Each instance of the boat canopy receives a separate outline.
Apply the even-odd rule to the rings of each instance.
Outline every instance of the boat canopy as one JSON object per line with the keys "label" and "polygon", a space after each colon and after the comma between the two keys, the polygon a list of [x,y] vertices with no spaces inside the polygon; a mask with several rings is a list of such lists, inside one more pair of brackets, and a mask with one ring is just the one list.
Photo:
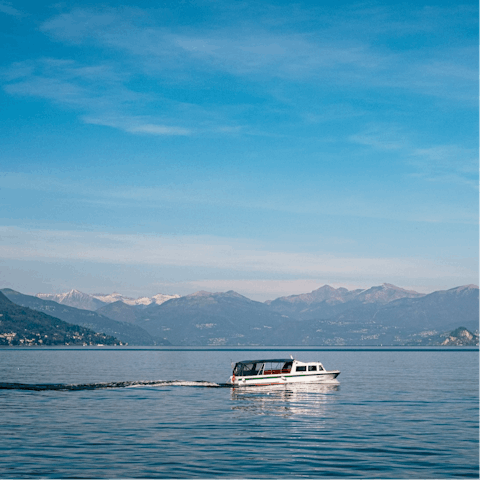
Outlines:
{"label": "boat canopy", "polygon": [[236,363],[233,371],[233,375],[240,376],[248,376],[265,374],[268,372],[269,374],[290,373],[294,360],[290,358],[291,359],[271,359],[249,360],[242,361]]}
{"label": "boat canopy", "polygon": [[248,360],[236,362],[237,365],[241,364],[258,363],[274,363],[289,362],[293,361],[292,358],[284,358],[280,359],[268,359],[252,360]]}

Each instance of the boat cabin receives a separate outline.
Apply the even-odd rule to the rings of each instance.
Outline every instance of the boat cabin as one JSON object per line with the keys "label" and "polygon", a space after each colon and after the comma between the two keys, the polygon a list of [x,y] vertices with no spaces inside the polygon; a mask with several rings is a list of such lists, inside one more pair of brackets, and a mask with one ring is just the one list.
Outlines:
{"label": "boat cabin", "polygon": [[236,363],[233,372],[234,377],[256,376],[282,374],[288,374],[298,372],[308,372],[313,373],[325,370],[322,364],[318,362],[312,362],[306,363],[291,359],[267,359],[265,360],[247,360]]}

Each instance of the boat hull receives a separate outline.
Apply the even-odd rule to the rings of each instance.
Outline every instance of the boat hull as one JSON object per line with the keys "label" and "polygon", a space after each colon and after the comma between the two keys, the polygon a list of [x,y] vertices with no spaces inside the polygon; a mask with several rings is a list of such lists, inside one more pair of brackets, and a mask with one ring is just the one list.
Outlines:
{"label": "boat hull", "polygon": [[295,383],[327,383],[336,379],[340,373],[340,371],[325,371],[321,372],[284,374],[253,376],[230,377],[230,383],[235,386],[250,386],[273,385]]}

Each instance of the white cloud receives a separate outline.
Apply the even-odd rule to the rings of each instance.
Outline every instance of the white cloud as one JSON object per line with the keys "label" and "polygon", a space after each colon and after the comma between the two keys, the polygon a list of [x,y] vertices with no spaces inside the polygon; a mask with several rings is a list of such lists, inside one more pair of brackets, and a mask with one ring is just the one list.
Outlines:
{"label": "white cloud", "polygon": [[326,70],[337,67],[370,68],[385,64],[385,58],[381,53],[373,51],[370,46],[352,39],[323,40],[321,30],[315,35],[311,33],[303,34],[293,31],[276,32],[267,28],[265,23],[251,22],[225,28],[213,27],[195,29],[179,25],[175,28],[165,28],[160,21],[139,10],[132,15],[131,9],[77,9],[57,16],[47,21],[41,26],[41,30],[59,40],[76,43],[86,43],[95,42],[112,49],[119,49],[137,56],[150,66],[152,58],[161,60],[162,68],[185,69],[185,59],[194,68],[216,68],[242,75],[261,72],[270,77],[299,78],[318,74],[325,75]]}
{"label": "white cloud", "polygon": [[13,5],[9,2],[4,1],[0,1],[0,12],[4,13],[8,15],[20,17],[21,16],[23,16],[23,13],[18,10],[12,6]]}
{"label": "white cloud", "polygon": [[125,116],[119,115],[114,117],[106,116],[100,116],[96,117],[92,116],[83,116],[82,118],[84,122],[90,124],[107,126],[119,129],[132,134],[144,134],[158,136],[189,136],[196,132],[192,129],[175,126],[171,126],[152,123],[147,123],[148,121],[152,121],[152,119],[144,116]]}
{"label": "white cloud", "polygon": [[349,137],[351,142],[368,147],[378,151],[391,151],[397,154],[399,161],[415,169],[409,174],[413,177],[420,177],[430,181],[449,183],[459,183],[478,188],[478,149],[468,148],[453,144],[445,144],[425,146],[420,146],[412,139],[413,135],[407,133],[403,130],[390,125],[373,125],[356,134]]}
{"label": "white cloud", "polygon": [[411,156],[421,164],[427,166],[432,171],[444,172],[447,171],[454,171],[465,174],[478,174],[478,153],[476,150],[458,146],[459,145],[438,145],[425,148],[416,148],[411,152]]}
{"label": "white cloud", "polygon": [[235,277],[249,274],[286,276],[300,278],[332,278],[353,279],[357,282],[376,277],[386,279],[403,277],[413,283],[415,279],[454,278],[460,282],[465,278],[470,278],[474,273],[472,269],[456,261],[388,257],[382,258],[352,257],[342,257],[331,255],[326,252],[310,253],[290,251],[273,251],[265,245],[253,241],[209,236],[173,236],[116,234],[104,232],[89,232],[61,230],[27,230],[15,227],[0,227],[0,258],[22,260],[61,261],[81,261],[103,264],[149,266],[164,266],[227,270],[235,273]]}
{"label": "white cloud", "polygon": [[131,104],[145,102],[147,95],[134,92],[124,86],[124,75],[118,74],[113,66],[108,64],[86,65],[70,60],[54,58],[42,58],[35,61],[16,62],[5,72],[4,77],[6,81],[4,88],[7,93],[18,95],[39,97],[48,99],[60,104],[83,111],[104,112],[109,110],[114,111],[116,107],[126,107]]}
{"label": "white cloud", "polygon": [[437,145],[424,148],[414,148],[410,153],[409,157],[410,162],[417,170],[416,175],[423,178],[428,181],[447,183],[454,183],[461,184],[478,189],[478,151],[456,145]]}
{"label": "white cloud", "polygon": [[449,202],[437,203],[433,205],[416,203],[412,209],[397,210],[395,200],[391,200],[379,203],[357,194],[342,194],[333,201],[330,192],[307,199],[303,198],[299,199],[296,194],[290,195],[284,191],[274,194],[263,195],[256,190],[253,194],[234,179],[226,180],[221,182],[204,180],[199,184],[194,178],[186,179],[180,185],[172,185],[170,181],[162,182],[154,187],[125,185],[119,186],[105,183],[103,179],[90,179],[88,183],[77,182],[71,179],[39,174],[31,174],[0,171],[0,189],[11,190],[14,195],[28,191],[32,192],[40,191],[55,195],[68,195],[75,204],[82,203],[101,208],[124,208],[161,209],[168,205],[175,207],[196,206],[202,205],[239,208],[254,211],[281,212],[299,215],[313,215],[318,218],[324,215],[331,216],[395,220],[397,222],[416,222],[462,224],[478,224],[478,213],[468,205],[453,204]]}
{"label": "white cloud", "polygon": [[402,138],[401,132],[397,129],[387,126],[373,126],[349,137],[351,142],[370,147],[379,150],[398,150],[405,147],[405,138]]}
{"label": "white cloud", "polygon": [[[180,22],[174,27],[165,27],[161,13],[158,17],[155,11],[125,8],[75,9],[46,21],[41,27],[42,31],[61,41],[88,44],[94,43],[108,49],[120,50],[135,57],[140,70],[162,76],[175,70],[175,81],[192,81],[197,71],[210,72],[214,69],[248,77],[254,81],[276,78],[293,81],[330,81],[339,84],[365,88],[409,89],[428,95],[447,97],[472,103],[477,77],[476,69],[471,66],[472,49],[458,47],[430,50],[427,56],[413,49],[405,51],[389,48],[384,35],[397,36],[432,33],[445,22],[445,15],[452,18],[457,14],[459,24],[472,23],[467,10],[453,7],[439,12],[412,9],[407,20],[403,11],[402,23],[398,21],[394,8],[354,8],[337,17],[319,9],[312,8],[293,14],[291,10],[267,8],[258,15],[231,21],[224,27],[212,17],[207,25],[187,26]],[[316,18],[315,28],[303,25],[309,17]],[[250,4],[250,10],[259,8]],[[235,13],[230,19],[238,19]]]}
{"label": "white cloud", "polygon": [[145,124],[134,127],[129,130],[132,133],[142,133],[154,135],[188,135],[192,134],[192,130],[184,128],[174,127],[161,125],[151,124]]}
{"label": "white cloud", "polygon": [[[294,115],[305,116],[295,104],[287,86],[330,84],[351,88],[412,89],[423,94],[468,99],[476,90],[477,74],[470,64],[473,53],[467,48],[450,49],[446,52],[430,52],[427,58],[412,51],[400,52],[375,41],[375,35],[383,35],[392,24],[395,31],[405,29],[383,9],[352,10],[343,18],[330,16],[319,9],[303,10],[295,9],[295,15],[285,9],[249,5],[260,13],[256,20],[239,19],[223,26],[212,17],[208,23],[186,26],[180,22],[174,27],[165,27],[161,11],[133,8],[76,8],[47,20],[39,27],[42,32],[61,42],[82,44],[85,48],[100,47],[110,62],[103,64],[83,64],[66,59],[42,59],[15,65],[3,76],[7,82],[4,88],[10,94],[41,97],[76,110],[84,121],[121,129],[134,134],[163,135],[190,135],[194,132],[204,132],[253,134],[259,131],[258,126],[239,127],[234,114],[241,106],[228,105],[228,113],[217,105],[209,111],[192,113],[193,105],[187,106],[162,98],[154,86],[141,94],[131,85],[143,77],[145,86],[153,78],[168,86],[172,85],[209,87],[211,77],[223,74],[241,76],[246,86],[254,86],[257,95],[276,99],[289,109],[287,117]],[[132,126],[107,119],[117,117],[146,117],[154,104],[158,116]],[[357,142],[367,145],[378,140],[373,135],[363,134],[351,138]],[[425,25],[417,18],[409,28],[424,33]],[[318,22],[313,29],[301,25],[313,14]],[[384,148],[394,149],[398,146],[388,139],[379,139]],[[251,106],[259,118],[269,107],[263,104],[261,109]],[[370,32],[370,24],[383,27],[374,33]],[[275,92],[283,88],[287,91],[280,99]],[[368,20],[369,35],[361,34]],[[8,10],[10,4],[0,3]]]}
{"label": "white cloud", "polygon": [[15,64],[5,73],[4,78],[10,83],[4,84],[5,92],[15,95],[41,97],[76,110],[90,112],[80,117],[85,123],[108,126],[134,134],[144,134],[162,136],[184,136],[193,134],[193,130],[181,126],[167,125],[158,119],[143,115],[126,115],[118,112],[128,111],[133,106],[143,106],[149,102],[149,94],[141,94],[126,88],[113,66],[108,64],[90,65],[84,65],[74,61],[51,58],[44,58],[37,61],[20,62]]}

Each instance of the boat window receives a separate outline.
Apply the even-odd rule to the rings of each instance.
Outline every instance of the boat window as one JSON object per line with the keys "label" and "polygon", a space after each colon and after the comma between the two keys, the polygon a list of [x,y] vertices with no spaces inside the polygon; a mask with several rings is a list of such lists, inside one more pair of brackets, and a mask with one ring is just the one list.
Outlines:
{"label": "boat window", "polygon": [[243,365],[243,369],[241,375],[246,376],[252,375],[256,375],[255,363],[249,363]]}
{"label": "boat window", "polygon": [[282,370],[286,370],[290,371],[292,367],[293,363],[292,361],[288,361],[287,363],[286,361],[282,368]]}
{"label": "boat window", "polygon": [[299,371],[306,371],[306,366],[297,366],[296,369],[297,373]]}
{"label": "boat window", "polygon": [[233,373],[237,376],[247,376],[258,375],[260,371],[261,371],[263,367],[263,363],[240,363],[235,366]]}
{"label": "boat window", "polygon": [[313,366],[308,366],[308,371],[317,371],[317,366],[315,365]]}
{"label": "boat window", "polygon": [[[291,373],[293,361],[264,361],[262,362],[238,362],[233,369],[233,374],[237,377],[246,376],[269,375],[276,375],[280,374]],[[299,370],[302,371],[306,371],[306,366]]]}
{"label": "boat window", "polygon": [[289,370],[284,370],[282,366],[284,362],[267,362],[264,366],[263,374],[265,375],[269,375],[285,373],[289,373],[291,371]]}

